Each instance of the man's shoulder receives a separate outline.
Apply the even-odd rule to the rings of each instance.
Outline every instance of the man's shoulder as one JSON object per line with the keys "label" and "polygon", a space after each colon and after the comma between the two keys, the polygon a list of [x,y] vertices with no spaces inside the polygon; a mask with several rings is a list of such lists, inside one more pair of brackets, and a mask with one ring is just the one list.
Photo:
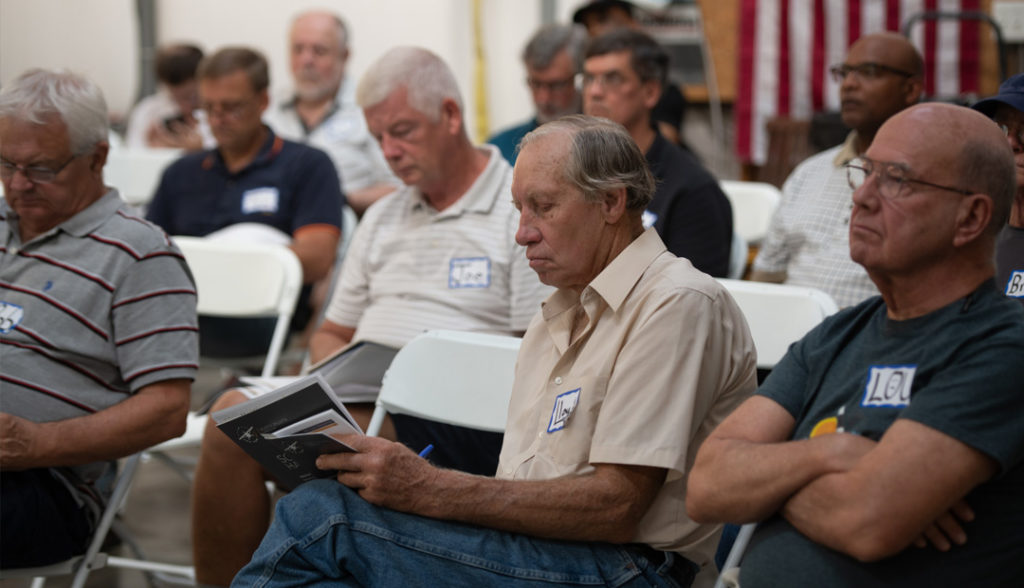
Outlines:
{"label": "man's shoulder", "polygon": [[505,128],[492,136],[487,142],[493,144],[498,145],[502,143],[514,142],[518,143],[521,138],[531,131],[537,128],[538,124],[536,119],[531,119],[520,124]]}
{"label": "man's shoulder", "polygon": [[126,206],[121,206],[112,216],[95,231],[95,235],[108,242],[128,251],[138,258],[143,258],[150,255],[166,252],[175,252],[176,249],[166,232],[158,226],[135,213],[132,209]]}
{"label": "man's shoulder", "polygon": [[679,192],[695,191],[701,188],[713,187],[720,192],[717,179],[692,152],[670,142],[659,135],[656,140],[660,143],[657,156],[657,161],[653,162],[652,171],[656,170],[656,179],[666,184],[671,184]]}

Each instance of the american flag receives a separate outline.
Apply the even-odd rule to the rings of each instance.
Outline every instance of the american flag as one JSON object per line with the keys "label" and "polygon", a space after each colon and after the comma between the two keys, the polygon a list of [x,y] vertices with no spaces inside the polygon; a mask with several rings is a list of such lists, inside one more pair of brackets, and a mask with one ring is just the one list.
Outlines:
{"label": "american flag", "polygon": [[[814,112],[839,109],[838,85],[828,76],[828,67],[843,61],[849,45],[862,35],[886,30],[899,31],[910,16],[927,11],[955,12],[980,10],[981,0],[740,0],[739,71],[735,109],[737,155],[742,161],[760,165],[765,163],[768,144],[765,123],[776,115],[809,119]],[[943,19],[920,21],[911,29],[911,40],[925,59],[925,94],[929,96],[954,97],[977,93],[979,88],[979,22],[966,20]]]}

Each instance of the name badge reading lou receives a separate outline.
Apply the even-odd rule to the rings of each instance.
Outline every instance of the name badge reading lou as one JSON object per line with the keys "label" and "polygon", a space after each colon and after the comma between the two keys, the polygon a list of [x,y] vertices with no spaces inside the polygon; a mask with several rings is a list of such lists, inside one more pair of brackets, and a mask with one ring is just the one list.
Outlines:
{"label": "name badge reading lou", "polygon": [[24,310],[21,306],[6,302],[0,300],[0,333],[8,333],[14,329],[22,320],[24,315]]}
{"label": "name badge reading lou", "polygon": [[916,365],[897,365],[893,366],[871,366],[867,383],[861,405],[867,407],[905,407],[910,404],[912,384],[916,370]]}
{"label": "name badge reading lou", "polygon": [[577,405],[578,405],[581,388],[575,388],[556,397],[547,432],[550,433],[563,429],[571,417]]}
{"label": "name badge reading lou", "polygon": [[451,258],[450,265],[448,287],[452,289],[459,288],[489,288],[491,280],[491,266],[490,259],[486,257],[474,257],[472,258]]}
{"label": "name badge reading lou", "polygon": [[278,211],[279,203],[279,192],[277,188],[273,187],[263,187],[250,190],[243,193],[241,206],[243,214],[272,214]]}

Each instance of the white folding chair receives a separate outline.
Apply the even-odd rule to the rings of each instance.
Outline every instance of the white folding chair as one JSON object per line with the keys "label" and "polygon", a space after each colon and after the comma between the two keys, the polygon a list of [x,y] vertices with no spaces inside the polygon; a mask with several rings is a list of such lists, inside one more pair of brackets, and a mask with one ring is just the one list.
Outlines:
{"label": "white folding chair", "polygon": [[734,279],[738,279],[742,278],[746,268],[748,256],[748,244],[740,233],[734,229],[730,253],[729,266],[727,272],[727,278]]}
{"label": "white folding chair", "polygon": [[825,318],[839,310],[836,304],[826,293],[814,288],[758,282],[724,279],[720,279],[738,304],[748,323],[757,352],[757,364],[759,368],[770,369],[783,357],[790,344],[798,340]]}
{"label": "white folding chair", "polygon": [[417,336],[399,351],[383,378],[382,387],[367,431],[367,435],[378,435],[386,413],[404,414],[437,422],[491,432],[504,432],[514,376],[514,367],[521,340],[515,337],[442,330],[433,330]]}
{"label": "white folding chair", "polygon": [[738,232],[749,245],[759,245],[767,233],[768,227],[781,198],[781,191],[773,185],[762,182],[755,182],[724,180],[720,184],[732,207],[734,231]]}
{"label": "white folding chair", "polygon": [[121,147],[110,149],[104,169],[104,184],[117,188],[123,199],[130,204],[144,208],[149,203],[157,188],[163,172],[169,164],[181,157],[184,152],[176,149],[148,149]]}

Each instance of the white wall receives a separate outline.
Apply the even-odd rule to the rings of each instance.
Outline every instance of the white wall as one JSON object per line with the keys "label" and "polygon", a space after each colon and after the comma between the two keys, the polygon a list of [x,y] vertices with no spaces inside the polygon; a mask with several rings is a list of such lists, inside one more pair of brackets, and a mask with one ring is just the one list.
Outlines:
{"label": "white wall", "polygon": [[[227,44],[244,44],[261,50],[269,59],[272,89],[280,92],[289,86],[286,36],[292,15],[308,8],[326,8],[338,12],[348,23],[352,35],[349,74],[358,78],[380,54],[396,44],[425,46],[442,56],[455,72],[466,101],[470,135],[476,135],[477,101],[472,12],[474,0],[156,0],[157,42],[191,41],[209,52]],[[138,36],[134,0],[0,0],[0,84],[7,82],[29,67],[67,67],[90,76],[103,86],[111,111],[116,116],[127,113],[137,93]],[[532,109],[519,56],[522,46],[540,24],[542,0],[480,0],[486,105],[490,132],[529,117]],[[565,23],[581,0],[556,0],[556,15]]]}

